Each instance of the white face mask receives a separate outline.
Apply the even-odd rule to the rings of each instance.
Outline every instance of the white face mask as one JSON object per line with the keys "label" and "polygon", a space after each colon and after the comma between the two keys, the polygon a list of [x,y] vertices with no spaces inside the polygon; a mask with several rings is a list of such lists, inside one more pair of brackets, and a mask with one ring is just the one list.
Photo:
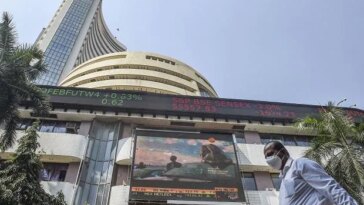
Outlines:
{"label": "white face mask", "polygon": [[281,168],[282,164],[282,159],[276,155],[278,155],[278,154],[282,149],[280,150],[275,154],[271,156],[268,156],[266,159],[267,164],[273,168],[279,170]]}

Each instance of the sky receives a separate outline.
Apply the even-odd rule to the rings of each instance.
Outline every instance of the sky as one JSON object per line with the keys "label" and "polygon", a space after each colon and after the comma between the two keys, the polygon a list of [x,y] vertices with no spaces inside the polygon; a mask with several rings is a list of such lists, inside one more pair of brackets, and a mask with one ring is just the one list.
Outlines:
{"label": "sky", "polygon": [[[204,75],[214,87],[221,98],[230,98],[306,104],[324,105],[329,101],[337,102],[348,99],[340,105],[349,107],[355,104],[357,108],[364,109],[364,1],[354,0],[211,0],[103,0],[103,13],[110,31],[131,51],[149,51],[172,57],[188,64]],[[0,12],[7,11],[13,15],[20,43],[33,43],[43,27],[46,27],[60,4],[62,0],[0,0]]]}

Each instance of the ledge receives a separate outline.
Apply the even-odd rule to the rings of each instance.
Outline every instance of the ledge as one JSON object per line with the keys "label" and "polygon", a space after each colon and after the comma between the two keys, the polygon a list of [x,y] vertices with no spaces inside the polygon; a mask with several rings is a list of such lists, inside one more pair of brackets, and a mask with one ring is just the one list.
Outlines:
{"label": "ledge", "polygon": [[[40,146],[37,151],[38,151],[42,161],[47,162],[69,163],[74,162],[80,162],[83,157],[85,147],[87,144],[87,137],[80,135],[76,134],[60,133],[52,133],[38,132],[39,136],[38,141]],[[11,155],[14,154],[18,146],[18,142],[16,142],[13,147],[5,151],[0,153],[0,158],[7,159],[11,158]],[[24,135],[24,131],[17,131],[17,140]],[[1,129],[0,134],[3,132]]]}

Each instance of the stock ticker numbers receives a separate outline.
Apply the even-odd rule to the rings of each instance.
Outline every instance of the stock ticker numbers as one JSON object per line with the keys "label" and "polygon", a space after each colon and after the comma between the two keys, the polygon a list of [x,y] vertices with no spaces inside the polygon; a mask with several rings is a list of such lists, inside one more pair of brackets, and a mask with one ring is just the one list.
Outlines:
{"label": "stock ticker numbers", "polygon": [[143,99],[142,95],[134,93],[107,92],[103,91],[81,90],[72,89],[64,88],[42,88],[41,91],[45,94],[50,96],[69,97],[73,97],[80,100],[84,100],[90,103],[105,105],[112,106],[121,106],[125,104],[123,103],[129,102],[142,101]]}
{"label": "stock ticker numbers", "polygon": [[289,111],[283,109],[282,106],[274,104],[254,104],[255,109],[256,109],[260,116],[265,117],[269,117],[288,118],[295,118],[297,117],[295,112]]}
{"label": "stock ticker numbers", "polygon": [[101,104],[104,105],[118,106],[122,106],[125,102],[134,101],[139,101],[143,100],[143,97],[141,95],[137,94],[133,94],[115,93],[103,93],[102,96]]}
{"label": "stock ticker numbers", "polygon": [[173,97],[172,102],[172,109],[178,111],[198,112],[204,112],[213,113],[217,111],[217,109],[212,100],[208,100],[196,99],[180,97]]}
{"label": "stock ticker numbers", "polygon": [[292,111],[285,110],[281,105],[265,103],[246,102],[242,101],[221,100],[219,99],[215,100],[211,99],[207,99],[179,97],[173,97],[172,102],[172,109],[178,111],[197,112],[216,113],[221,112],[240,115],[258,115],[264,117],[292,118],[298,117],[296,113]]}

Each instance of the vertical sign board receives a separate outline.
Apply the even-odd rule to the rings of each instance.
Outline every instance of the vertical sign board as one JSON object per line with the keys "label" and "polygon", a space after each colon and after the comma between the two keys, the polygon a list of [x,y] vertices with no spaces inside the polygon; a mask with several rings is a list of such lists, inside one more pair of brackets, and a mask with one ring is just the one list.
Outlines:
{"label": "vertical sign board", "polygon": [[197,133],[179,132],[147,131],[138,130],[135,143],[132,177],[131,181],[130,196],[130,201],[165,201],[170,200],[193,201],[237,202],[241,202],[245,201],[239,169],[234,145],[232,135],[226,134],[217,134]]}

